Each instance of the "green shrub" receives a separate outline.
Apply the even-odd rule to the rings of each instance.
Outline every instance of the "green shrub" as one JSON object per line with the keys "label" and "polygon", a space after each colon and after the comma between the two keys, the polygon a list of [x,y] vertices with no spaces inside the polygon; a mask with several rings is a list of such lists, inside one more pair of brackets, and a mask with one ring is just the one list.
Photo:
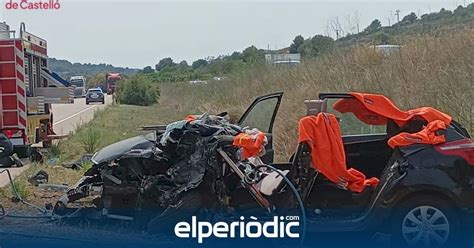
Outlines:
{"label": "green shrub", "polygon": [[160,95],[160,93],[158,85],[152,78],[142,74],[138,74],[122,82],[119,88],[118,93],[118,99],[120,103],[132,105],[147,106],[157,103]]}
{"label": "green shrub", "polygon": [[52,158],[59,158],[61,156],[63,149],[62,141],[57,141],[59,142],[53,142],[53,143],[50,148],[49,153],[49,157]]}
{"label": "green shrub", "polygon": [[82,166],[82,170],[85,172],[92,168],[93,164],[92,162],[88,161],[87,161],[83,163]]}
{"label": "green shrub", "polygon": [[78,134],[80,143],[84,149],[85,152],[89,154],[93,154],[98,148],[100,143],[101,135],[100,131],[96,128],[92,127],[88,127],[80,131]]}

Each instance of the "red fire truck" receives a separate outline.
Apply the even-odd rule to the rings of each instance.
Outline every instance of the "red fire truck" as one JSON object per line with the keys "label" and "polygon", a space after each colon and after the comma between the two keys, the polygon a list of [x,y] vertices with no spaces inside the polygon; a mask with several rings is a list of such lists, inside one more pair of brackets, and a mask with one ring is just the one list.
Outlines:
{"label": "red fire truck", "polygon": [[51,103],[73,103],[73,87],[68,87],[67,82],[47,69],[47,42],[43,39],[30,33],[26,32],[24,22],[20,27],[19,37],[15,31],[11,31],[6,23],[0,23],[0,111],[2,115],[0,119],[0,129],[11,141],[15,147],[16,153],[21,157],[28,157],[31,150],[31,144],[44,141],[47,135],[54,134],[52,130],[53,118]]}

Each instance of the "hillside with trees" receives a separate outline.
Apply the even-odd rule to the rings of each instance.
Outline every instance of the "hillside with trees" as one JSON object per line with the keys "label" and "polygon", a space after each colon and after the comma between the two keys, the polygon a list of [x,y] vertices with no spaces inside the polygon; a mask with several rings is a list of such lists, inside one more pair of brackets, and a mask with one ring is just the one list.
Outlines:
{"label": "hillside with trees", "polygon": [[345,43],[357,41],[360,42],[374,42],[378,44],[391,43],[391,38],[399,36],[403,36],[438,35],[448,32],[452,32],[460,29],[471,28],[474,26],[474,4],[472,3],[465,7],[459,6],[453,11],[442,9],[438,12],[423,14],[421,16],[417,16],[415,12],[411,12],[405,16],[401,18],[401,20],[390,26],[383,27],[378,19],[373,20],[371,24],[360,33],[351,34],[350,32],[345,36],[339,39],[338,42]]}
{"label": "hillside with trees", "polygon": [[149,66],[145,67],[140,73],[145,74],[149,77],[158,82],[179,82],[197,80],[208,80],[214,77],[221,77],[233,73],[242,72],[254,66],[264,64],[264,57],[265,51],[254,46],[250,46],[241,52],[235,52],[228,56],[220,56],[213,58],[199,59],[190,64],[186,61],[176,62],[171,58],[167,57],[159,60],[157,64],[153,67]]}
{"label": "hillside with trees", "polygon": [[81,75],[85,76],[88,78],[93,77],[98,74],[101,73],[111,72],[122,73],[120,74],[130,75],[136,73],[138,70],[126,67],[127,68],[120,67],[116,67],[112,65],[103,63],[99,64],[83,63],[85,64],[79,63],[73,63],[66,60],[59,59],[53,58],[49,58],[48,63],[49,68],[63,77],[63,78],[68,79],[72,76]]}

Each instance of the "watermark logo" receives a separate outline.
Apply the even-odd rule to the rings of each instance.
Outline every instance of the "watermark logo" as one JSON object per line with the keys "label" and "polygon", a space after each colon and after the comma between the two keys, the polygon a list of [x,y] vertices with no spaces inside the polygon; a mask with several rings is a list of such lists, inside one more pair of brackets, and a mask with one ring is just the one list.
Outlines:
{"label": "watermark logo", "polygon": [[59,0],[46,0],[48,1],[40,0],[7,0],[5,4],[5,8],[8,10],[57,10],[61,8],[61,4],[60,4]]}
{"label": "watermark logo", "polygon": [[180,238],[190,238],[197,239],[198,244],[202,244],[205,239],[213,237],[218,238],[270,238],[292,238],[296,239],[300,237],[300,234],[296,230],[300,225],[298,216],[276,216],[270,221],[260,221],[255,217],[250,217],[250,220],[245,220],[245,217],[240,217],[240,221],[228,222],[217,222],[213,224],[206,221],[198,221],[196,216],[192,216],[191,223],[187,222],[180,222],[175,225],[174,231],[176,236]]}

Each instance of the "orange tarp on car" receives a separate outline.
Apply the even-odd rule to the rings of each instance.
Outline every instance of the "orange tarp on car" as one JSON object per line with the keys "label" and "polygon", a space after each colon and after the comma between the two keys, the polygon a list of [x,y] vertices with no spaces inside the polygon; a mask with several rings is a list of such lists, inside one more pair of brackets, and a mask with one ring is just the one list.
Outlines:
{"label": "orange tarp on car", "polygon": [[352,92],[350,93],[354,98],[341,99],[333,105],[333,109],[342,113],[352,113],[360,120],[367,124],[374,125],[382,125],[386,124],[388,119],[392,119],[401,127],[408,121],[416,117],[420,117],[428,122],[439,120],[443,122],[447,125],[451,122],[452,117],[436,109],[429,107],[423,107],[405,111],[400,110],[396,105],[386,97],[382,95]]}
{"label": "orange tarp on car", "polygon": [[445,142],[445,136],[442,134],[438,134],[438,130],[446,130],[446,125],[443,121],[437,120],[431,122],[424,128],[420,132],[414,133],[408,133],[404,132],[400,133],[389,139],[388,144],[392,148],[411,145],[414,144],[434,144],[432,145],[443,143]]}
{"label": "orange tarp on car", "polygon": [[331,181],[339,185],[346,187],[352,191],[357,192],[362,192],[366,185],[375,186],[380,182],[377,178],[366,179],[365,175],[361,172],[352,168],[347,170],[345,153],[339,124],[335,116],[327,113],[321,113],[316,116],[308,116],[301,119],[299,123],[299,143],[307,142],[311,149],[311,158],[313,166]]}
{"label": "orange tarp on car", "polygon": [[242,159],[246,159],[252,157],[258,156],[259,154],[263,152],[266,138],[265,133],[261,132],[257,132],[259,133],[253,134],[241,133],[234,137],[233,141],[233,145],[237,147],[242,148],[243,152],[242,153]]}

